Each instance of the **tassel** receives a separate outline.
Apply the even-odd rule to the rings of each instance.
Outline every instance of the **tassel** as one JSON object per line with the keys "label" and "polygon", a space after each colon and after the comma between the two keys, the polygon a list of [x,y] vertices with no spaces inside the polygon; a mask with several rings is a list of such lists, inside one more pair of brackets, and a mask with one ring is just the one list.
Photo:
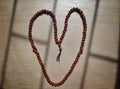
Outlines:
{"label": "tassel", "polygon": [[61,50],[60,50],[59,54],[57,56],[56,61],[60,62]]}

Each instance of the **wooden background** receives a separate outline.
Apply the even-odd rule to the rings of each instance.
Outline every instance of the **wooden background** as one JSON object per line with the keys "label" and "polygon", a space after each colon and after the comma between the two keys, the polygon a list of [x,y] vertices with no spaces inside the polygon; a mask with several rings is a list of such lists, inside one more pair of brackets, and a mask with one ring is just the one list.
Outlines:
{"label": "wooden background", "polygon": [[[118,74],[120,73],[119,69],[120,65],[119,58],[120,58],[119,53],[119,21],[120,11],[119,13],[120,5],[120,0],[0,0],[0,85],[1,89],[120,89],[119,84],[120,80]],[[44,78],[40,67],[36,57],[33,53],[30,44],[28,40],[28,26],[30,18],[38,11],[42,9],[47,9],[52,11],[56,14],[58,29],[58,33],[60,37],[63,27],[64,19],[67,13],[72,7],[78,7],[83,10],[87,20],[88,28],[87,35],[87,39],[85,45],[84,52],[72,74],[69,78],[65,83],[65,84],[59,87],[54,87],[50,86]],[[62,45],[63,50],[61,58],[61,62],[56,62],[56,57],[58,53],[58,48],[55,44],[53,37],[53,29],[52,25],[51,20],[48,16],[44,15],[36,20],[33,27],[33,35],[35,43],[37,47],[46,66],[49,75],[52,80],[56,82],[61,80],[66,73],[70,67],[75,57],[78,50],[81,39],[82,31],[82,24],[81,20],[78,15],[74,13],[71,17],[69,21],[69,27]]]}

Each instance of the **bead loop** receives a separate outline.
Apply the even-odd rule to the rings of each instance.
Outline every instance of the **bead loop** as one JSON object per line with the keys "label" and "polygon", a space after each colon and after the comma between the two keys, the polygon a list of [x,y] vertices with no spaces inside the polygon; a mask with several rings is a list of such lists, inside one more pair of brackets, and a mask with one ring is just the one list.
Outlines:
{"label": "bead loop", "polygon": [[[36,55],[40,65],[43,73],[48,83],[52,86],[58,87],[65,83],[65,82],[71,74],[79,59],[81,54],[83,53],[83,48],[85,43],[86,37],[87,26],[86,19],[84,15],[82,10],[78,8],[74,7],[71,9],[70,10],[66,16],[64,24],[64,28],[61,37],[60,35],[60,39],[58,39],[57,32],[57,23],[55,15],[50,11],[45,9],[41,9],[43,10],[37,12],[30,20],[29,25],[29,30],[28,34],[29,40],[31,44],[31,46],[33,50],[33,51]],[[83,31],[82,38],[79,50],[77,55],[68,72],[67,72],[62,80],[56,83],[52,81],[51,80],[49,77],[49,76],[44,65],[44,64],[41,59],[40,54],[37,49],[34,43],[32,36],[32,29],[34,21],[40,16],[44,14],[49,15],[51,17],[54,24],[53,27],[54,25],[54,40],[56,44],[57,46],[58,44],[59,49],[59,53],[57,57],[57,61],[60,61],[61,52],[62,50],[61,45],[67,31],[68,21],[70,17],[73,12],[75,12],[80,15],[80,16],[82,20],[83,27]]]}

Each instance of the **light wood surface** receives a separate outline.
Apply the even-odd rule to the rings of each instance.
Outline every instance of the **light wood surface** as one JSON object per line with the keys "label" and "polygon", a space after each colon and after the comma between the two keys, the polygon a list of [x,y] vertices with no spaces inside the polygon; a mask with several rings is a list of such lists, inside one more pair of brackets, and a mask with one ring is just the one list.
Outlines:
{"label": "light wood surface", "polygon": [[[119,0],[0,0],[0,72],[1,86],[4,89],[115,89],[116,78],[117,68],[118,57],[119,25],[119,11],[120,7]],[[72,74],[69,78],[65,83],[65,84],[59,87],[54,87],[50,86],[44,78],[42,74],[41,67],[40,67],[36,57],[33,53],[30,44],[28,40],[28,26],[30,18],[38,11],[42,9],[47,9],[52,11],[56,14],[58,29],[58,35],[60,36],[63,29],[64,19],[67,13],[72,7],[79,7],[84,13],[86,17],[88,26],[87,39],[85,45],[83,54],[80,59],[77,65]],[[47,70],[49,75],[52,80],[56,82],[61,80],[64,76],[70,67],[75,57],[79,47],[82,33],[82,24],[81,20],[78,15],[74,13],[71,17],[69,21],[68,31],[67,32],[64,40],[62,46],[63,50],[60,62],[56,62],[56,57],[59,51],[58,47],[55,44],[53,37],[53,29],[52,25],[51,20],[48,16],[44,15],[38,18],[35,22],[33,28],[33,35],[35,43],[41,55],[42,59],[46,65]]]}

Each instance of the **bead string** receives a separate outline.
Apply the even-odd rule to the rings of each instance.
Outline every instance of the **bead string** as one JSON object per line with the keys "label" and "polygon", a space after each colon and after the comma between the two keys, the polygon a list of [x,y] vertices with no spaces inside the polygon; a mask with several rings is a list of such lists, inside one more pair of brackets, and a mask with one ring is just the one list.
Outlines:
{"label": "bead string", "polygon": [[[61,36],[59,40],[58,41],[57,30],[57,23],[55,15],[50,11],[45,9],[41,9],[43,10],[37,12],[30,20],[29,25],[29,30],[28,34],[30,43],[31,43],[31,48],[32,46],[33,51],[36,55],[40,65],[43,73],[46,79],[49,84],[56,87],[57,85],[57,87],[63,84],[64,84],[65,80],[66,81],[73,71],[73,70],[75,67],[79,59],[81,54],[83,53],[83,49],[86,37],[87,26],[86,19],[82,11],[78,8],[73,7],[71,10],[70,8],[70,10],[66,16],[64,24],[64,29]],[[32,38],[32,27],[35,20],[40,16],[44,14],[49,15],[52,19],[54,27],[54,39],[56,44],[58,45],[60,53],[62,50],[61,45],[66,33],[68,24],[68,19],[69,21],[70,15],[74,12],[78,13],[82,20],[83,28],[82,40],[80,46],[79,50],[74,61],[73,61],[72,65],[67,73],[61,81],[57,82],[50,81],[52,80],[50,79],[45,67],[44,63],[42,61],[39,53],[36,47]]]}

